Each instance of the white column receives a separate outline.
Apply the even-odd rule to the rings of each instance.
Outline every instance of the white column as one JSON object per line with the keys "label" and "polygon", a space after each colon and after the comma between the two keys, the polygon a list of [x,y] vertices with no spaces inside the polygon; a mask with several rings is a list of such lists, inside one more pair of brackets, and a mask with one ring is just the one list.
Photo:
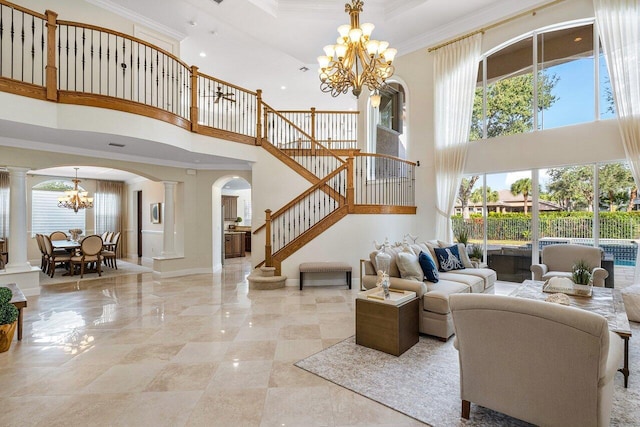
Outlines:
{"label": "white column", "polygon": [[167,181],[163,181],[165,190],[164,201],[164,208],[163,229],[164,233],[163,238],[163,249],[161,255],[165,257],[176,256],[175,247],[175,189],[178,182]]}
{"label": "white column", "polygon": [[28,168],[8,167],[10,178],[10,229],[8,250],[9,256],[9,262],[6,266],[6,272],[12,272],[31,271],[31,266],[28,261],[27,252],[27,204],[26,181],[26,175],[29,170]]}

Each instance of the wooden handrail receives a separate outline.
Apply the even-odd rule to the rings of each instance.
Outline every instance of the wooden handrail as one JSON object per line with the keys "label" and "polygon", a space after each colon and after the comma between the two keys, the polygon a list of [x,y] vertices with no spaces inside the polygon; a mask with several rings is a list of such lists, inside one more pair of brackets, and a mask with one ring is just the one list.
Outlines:
{"label": "wooden handrail", "polygon": [[22,12],[39,18],[45,20],[47,19],[46,15],[41,13],[36,12],[16,4],[9,2],[5,0],[0,0],[0,4]]}
{"label": "wooden handrail", "polygon": [[212,76],[199,72],[198,73],[198,77],[201,77],[216,81],[222,85],[226,86],[245,92],[254,96],[257,96],[257,90],[256,92],[252,91],[249,90],[228,82],[222,80]]}
{"label": "wooden handrail", "polygon": [[296,114],[309,113],[313,110],[317,114],[351,114],[358,115],[361,113],[358,111],[342,111],[338,110],[334,111],[328,110],[315,110],[312,106],[312,109],[308,110],[278,110],[280,113],[285,114]]}
{"label": "wooden handrail", "polygon": [[102,27],[94,25],[81,23],[70,21],[58,20],[56,24],[61,25],[73,26],[88,29],[104,32],[117,36],[130,40],[134,41],[140,44],[144,45],[165,55],[171,58],[186,68],[190,70],[191,66],[182,61],[182,60],[171,53],[157,46],[151,44],[143,40],[133,36],[120,32],[112,30]]}
{"label": "wooden handrail", "polygon": [[399,161],[407,164],[412,166],[416,166],[418,164],[417,163],[409,161],[408,160],[397,157],[384,154],[373,153],[369,153],[355,152],[354,155],[356,157],[372,157],[385,158],[387,159]]}

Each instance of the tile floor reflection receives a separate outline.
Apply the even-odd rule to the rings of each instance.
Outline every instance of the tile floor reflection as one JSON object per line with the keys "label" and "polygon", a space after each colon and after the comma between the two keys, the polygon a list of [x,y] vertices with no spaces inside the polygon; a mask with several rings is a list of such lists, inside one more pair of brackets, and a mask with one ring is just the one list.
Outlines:
{"label": "tile floor reflection", "polygon": [[246,277],[250,271],[250,264],[240,258],[226,264],[223,272],[212,275],[199,275],[155,281],[149,273],[46,286],[39,297],[29,297],[25,314],[23,339],[0,357],[0,426],[114,426],[348,426],[353,425],[410,426],[423,425],[414,420],[291,365],[296,361],[321,350],[355,333],[354,299],[358,289],[348,290],[346,286],[306,287],[302,292],[295,287],[269,291],[249,291]]}
{"label": "tile floor reflection", "polygon": [[[346,286],[306,287],[301,292],[296,287],[267,291],[249,291],[246,279],[251,265],[242,259],[229,261],[221,274],[198,275],[154,281],[149,273],[91,280],[43,287],[40,297],[30,297],[25,314],[23,342],[15,341],[9,351],[0,355],[0,425],[5,426],[302,426],[418,426],[419,422],[295,367],[292,363],[355,334],[354,299],[358,289],[347,290]],[[501,282],[496,288],[497,293],[508,293],[515,285]],[[632,272],[616,272],[616,279],[632,278]]]}

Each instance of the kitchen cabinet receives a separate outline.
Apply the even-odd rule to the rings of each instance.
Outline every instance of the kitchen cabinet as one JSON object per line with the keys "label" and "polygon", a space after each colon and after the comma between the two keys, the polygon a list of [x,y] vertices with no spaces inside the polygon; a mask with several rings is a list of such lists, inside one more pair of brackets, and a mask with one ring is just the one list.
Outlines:
{"label": "kitchen cabinet", "polygon": [[224,208],[224,221],[236,221],[237,217],[237,202],[238,196],[234,196],[222,195],[222,205]]}
{"label": "kitchen cabinet", "polygon": [[224,234],[225,244],[225,258],[244,257],[245,255],[245,232],[228,232]]}

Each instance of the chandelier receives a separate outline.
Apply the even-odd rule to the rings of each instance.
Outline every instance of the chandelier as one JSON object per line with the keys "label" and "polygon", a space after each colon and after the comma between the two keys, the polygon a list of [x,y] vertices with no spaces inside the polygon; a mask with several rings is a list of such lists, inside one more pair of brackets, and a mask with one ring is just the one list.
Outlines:
{"label": "chandelier", "polygon": [[375,26],[370,23],[359,24],[359,13],[363,11],[363,0],[352,0],[351,4],[345,4],[345,10],[350,16],[351,25],[342,25],[338,27],[339,36],[335,45],[328,45],[323,48],[325,55],[318,57],[321,86],[322,92],[329,92],[334,97],[347,92],[351,86],[352,92],[357,98],[361,93],[364,85],[378,97],[377,91],[394,72],[393,61],[398,50],[389,47],[389,43],[385,41],[379,41],[371,39],[371,34]]}
{"label": "chandelier", "polygon": [[71,180],[74,182],[74,189],[65,191],[65,195],[58,198],[58,207],[72,209],[73,209],[76,214],[80,209],[91,208],[93,207],[93,198],[87,196],[88,192],[78,190],[78,184],[81,182],[78,178],[78,167],[75,167],[76,175],[75,179]]}

